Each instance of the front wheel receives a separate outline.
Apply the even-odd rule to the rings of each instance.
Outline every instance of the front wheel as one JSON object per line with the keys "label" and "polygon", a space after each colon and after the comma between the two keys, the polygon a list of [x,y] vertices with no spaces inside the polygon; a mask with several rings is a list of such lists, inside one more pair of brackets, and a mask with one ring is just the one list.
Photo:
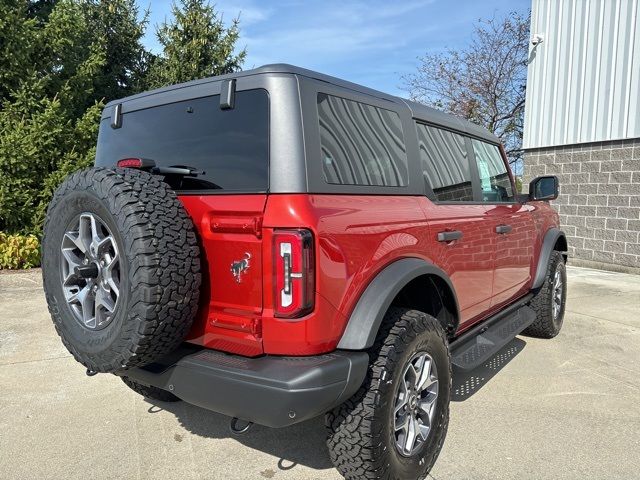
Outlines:
{"label": "front wheel", "polygon": [[440,323],[433,317],[415,310],[392,308],[387,312],[375,344],[370,351],[370,364],[368,374],[362,387],[352,398],[326,415],[326,425],[328,429],[328,445],[331,459],[337,469],[347,480],[364,479],[412,480],[425,478],[435,462],[442,447],[448,427],[451,378],[451,365],[446,335]]}
{"label": "front wheel", "polygon": [[536,312],[536,319],[528,328],[523,331],[523,334],[535,337],[549,339],[555,337],[560,331],[563,324],[567,292],[567,285],[566,268],[564,259],[561,253],[557,251],[553,251],[551,255],[543,285],[536,293],[533,299],[529,302],[529,306]]}

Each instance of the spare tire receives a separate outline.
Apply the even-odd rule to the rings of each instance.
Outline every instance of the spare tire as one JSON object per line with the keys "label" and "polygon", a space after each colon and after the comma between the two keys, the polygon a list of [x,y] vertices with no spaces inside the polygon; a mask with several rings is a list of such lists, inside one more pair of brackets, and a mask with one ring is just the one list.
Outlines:
{"label": "spare tire", "polygon": [[195,230],[187,213],[175,193],[160,177],[132,169],[91,168],[69,176],[55,192],[45,219],[42,253],[43,280],[47,303],[56,329],[64,344],[78,362],[95,372],[115,372],[150,363],[173,350],[182,342],[189,331],[196,314],[201,280],[199,252]]}

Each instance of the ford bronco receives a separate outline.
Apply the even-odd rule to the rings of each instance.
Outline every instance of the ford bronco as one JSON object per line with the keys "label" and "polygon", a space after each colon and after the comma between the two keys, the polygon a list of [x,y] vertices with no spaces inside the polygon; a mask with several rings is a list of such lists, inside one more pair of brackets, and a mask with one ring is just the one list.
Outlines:
{"label": "ford bronco", "polygon": [[471,369],[483,363],[520,333],[548,338],[557,336],[563,321],[566,292],[566,239],[548,202],[558,195],[558,180],[548,175],[531,181],[528,195],[519,195],[500,140],[482,128],[422,105],[287,64],[272,66],[176,85],[109,103],[102,115],[94,167],[69,176],[56,192],[47,212],[43,251],[43,276],[49,311],[63,343],[89,373],[114,373],[135,391],[156,401],[183,401],[233,417],[231,428],[240,433],[253,423],[280,428],[325,414],[330,459],[346,479],[421,479],[427,475],[442,448],[448,425],[452,369]]}

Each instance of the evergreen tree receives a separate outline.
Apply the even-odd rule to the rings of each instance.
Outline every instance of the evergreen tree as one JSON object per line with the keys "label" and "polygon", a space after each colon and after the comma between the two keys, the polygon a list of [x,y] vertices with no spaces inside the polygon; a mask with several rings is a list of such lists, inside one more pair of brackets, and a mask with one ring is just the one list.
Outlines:
{"label": "evergreen tree", "polygon": [[143,90],[144,79],[147,69],[148,55],[142,43],[148,22],[149,11],[141,13],[134,0],[86,0],[85,13],[89,29],[105,58],[105,62],[100,69],[94,81],[93,87],[95,94],[94,98],[108,101],[138,93]]}
{"label": "evergreen tree", "polygon": [[230,27],[225,27],[222,16],[205,0],[180,0],[180,4],[173,2],[172,7],[173,21],[164,23],[157,28],[156,34],[163,51],[150,65],[149,87],[159,87],[200,78],[224,74],[240,70],[246,56],[245,48],[236,54],[235,49],[239,36],[239,19],[234,19]]}
{"label": "evergreen tree", "polygon": [[[29,2],[16,0],[2,4],[0,29],[7,33],[0,49],[0,64],[12,70],[2,69],[0,88],[3,97],[0,109],[0,231],[39,234],[45,210],[53,191],[65,175],[93,163],[100,113],[106,100],[136,93],[141,85],[139,66],[145,53],[141,43],[145,22],[137,23],[138,10],[133,0],[59,0],[42,22],[29,16]],[[14,55],[1,55],[11,48],[15,49]],[[16,49],[22,42],[24,49]]]}
{"label": "evergreen tree", "polygon": [[4,101],[9,95],[11,90],[18,88],[22,79],[28,76],[33,67],[31,59],[36,43],[37,22],[33,19],[28,17],[28,3],[24,0],[1,0],[0,5],[0,102]]}
{"label": "evergreen tree", "polygon": [[237,20],[227,29],[213,7],[201,0],[184,0],[179,6],[173,5],[174,21],[160,26],[157,33],[164,51],[157,59],[143,48],[142,40],[147,24],[148,12],[140,12],[134,0],[0,0],[0,232],[40,234],[46,208],[53,192],[67,174],[93,164],[101,111],[106,101],[134,94],[152,85],[157,86],[239,70],[245,56],[245,51],[233,54],[239,33]]}
{"label": "evergreen tree", "polygon": [[137,93],[142,90],[146,71],[146,52],[141,42],[147,25],[147,11],[138,21],[139,11],[134,0],[61,0],[51,14],[43,32],[40,53],[43,69],[50,79],[48,94],[53,95],[66,85],[71,85],[72,97],[65,106],[69,107],[74,115],[79,116],[98,99],[108,101]]}
{"label": "evergreen tree", "polygon": [[30,0],[28,7],[28,14],[29,18],[33,18],[40,24],[44,24],[47,20],[58,0]]}

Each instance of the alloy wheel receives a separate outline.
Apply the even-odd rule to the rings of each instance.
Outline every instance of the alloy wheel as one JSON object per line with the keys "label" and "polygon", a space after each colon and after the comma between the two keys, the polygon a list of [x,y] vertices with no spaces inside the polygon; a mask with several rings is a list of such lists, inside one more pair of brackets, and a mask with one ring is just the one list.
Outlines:
{"label": "alloy wheel", "polygon": [[408,362],[403,371],[395,401],[394,410],[394,425],[396,448],[401,455],[408,457],[416,453],[426,441],[433,426],[438,396],[438,381],[436,365],[432,357],[427,352],[418,352]]}
{"label": "alloy wheel", "polygon": [[120,290],[121,269],[117,243],[106,224],[95,214],[84,212],[74,221],[64,235],[61,246],[61,265],[62,287],[68,306],[80,324],[90,330],[99,330],[105,328],[112,320],[116,312]]}
{"label": "alloy wheel", "polygon": [[558,268],[556,271],[554,277],[553,285],[552,302],[552,310],[554,322],[558,319],[562,308],[563,290],[564,289],[561,272]]}

